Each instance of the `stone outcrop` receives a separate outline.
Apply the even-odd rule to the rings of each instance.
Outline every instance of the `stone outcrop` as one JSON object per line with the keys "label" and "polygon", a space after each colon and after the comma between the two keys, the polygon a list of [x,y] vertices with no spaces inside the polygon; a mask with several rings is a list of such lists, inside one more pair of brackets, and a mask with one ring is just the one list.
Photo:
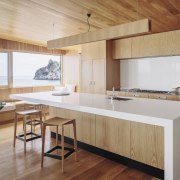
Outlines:
{"label": "stone outcrop", "polygon": [[60,67],[59,63],[50,59],[47,66],[41,68],[36,71],[34,78],[36,80],[60,80]]}

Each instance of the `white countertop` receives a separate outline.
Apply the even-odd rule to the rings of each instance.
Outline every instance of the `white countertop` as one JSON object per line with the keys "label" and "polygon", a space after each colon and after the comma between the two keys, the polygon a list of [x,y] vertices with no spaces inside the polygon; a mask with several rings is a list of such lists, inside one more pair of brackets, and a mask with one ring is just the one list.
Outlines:
{"label": "white countertop", "polygon": [[132,98],[132,100],[126,101],[121,101],[106,99],[107,95],[102,95],[82,93],[72,93],[67,96],[52,96],[52,91],[50,92],[29,93],[23,94],[14,94],[10,95],[11,98],[20,100],[29,101],[36,103],[39,103],[51,106],[74,110],[84,112],[107,116],[121,119],[128,120],[145,123],[163,126],[168,125],[165,123],[169,123],[169,121],[175,120],[180,118],[180,101],[170,101],[164,100],[150,99]]}

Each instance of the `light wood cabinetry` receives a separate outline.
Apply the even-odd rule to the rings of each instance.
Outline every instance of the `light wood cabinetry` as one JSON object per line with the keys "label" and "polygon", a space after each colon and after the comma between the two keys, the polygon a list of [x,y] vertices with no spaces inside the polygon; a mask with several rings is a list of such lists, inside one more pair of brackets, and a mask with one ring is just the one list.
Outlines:
{"label": "light wood cabinetry", "polygon": [[164,167],[164,159],[163,161],[164,153],[164,149],[163,151],[164,145],[164,138],[163,133],[164,135],[163,128],[161,127],[141,123],[131,122],[131,159],[142,162],[149,165],[163,169]]}
{"label": "light wood cabinetry", "polygon": [[85,113],[81,113],[77,112],[79,113],[78,117],[80,118],[76,118],[77,126],[77,139],[82,142],[95,146],[95,115],[93,114]]}
{"label": "light wood cabinetry", "polygon": [[[77,131],[77,140],[91,145],[95,146],[95,116],[94,114],[84,113],[76,111],[69,110],[60,108],[52,108],[51,106],[50,111],[50,115],[51,117],[56,116],[66,118],[76,119],[76,121],[77,127],[76,125]],[[71,126],[67,127],[69,126],[65,127],[65,133],[64,131],[65,136],[72,138],[74,137],[73,134],[73,130]],[[56,132],[56,128],[51,127],[53,128],[50,129],[54,132]],[[59,129],[59,134],[61,134],[61,129]]]}
{"label": "light wood cabinetry", "polygon": [[176,30],[176,31],[165,32],[161,33],[146,35],[135,37],[124,39],[115,40],[114,42],[113,51],[113,59],[123,59],[136,58],[149,57],[166,56],[179,55],[180,53],[180,30]]}
{"label": "light wood cabinetry", "polygon": [[118,119],[107,117],[96,115],[96,146],[98,147],[109,151],[123,156],[130,157],[130,121],[126,121]]}
{"label": "light wood cabinetry", "polygon": [[[76,119],[77,127],[77,137],[78,141],[86,143],[97,147],[129,158],[158,168],[163,169],[164,167],[164,128],[159,126],[151,125],[124,120],[92,114],[59,108],[50,107],[50,117],[57,116],[67,118],[72,118]],[[65,129],[65,136],[73,138],[73,132],[70,126]],[[51,132],[56,132],[56,128],[51,127]],[[59,129],[59,134],[61,134],[61,129]]]}
{"label": "light wood cabinetry", "polygon": [[82,60],[86,60],[99,59],[105,59],[106,57],[106,41],[97,41],[99,42],[95,42],[84,44],[82,46]]}
{"label": "light wood cabinetry", "polygon": [[90,93],[97,93],[104,94],[105,92],[106,83],[105,76],[106,70],[105,72],[106,54],[106,41],[102,41],[98,42],[95,42],[82,45],[82,56],[81,54],[82,59],[81,68],[81,92]]}
{"label": "light wood cabinetry", "polygon": [[126,38],[128,39],[123,39],[114,41],[113,44],[113,58],[116,59],[120,59],[129,58],[133,57],[131,55],[131,50],[132,38]]}
{"label": "light wood cabinetry", "polygon": [[91,93],[98,93],[100,94],[105,93],[105,60],[101,59],[97,60],[86,60],[82,61],[81,79],[81,84],[82,92]]}
{"label": "light wood cabinetry", "polygon": [[112,89],[113,86],[117,87],[120,83],[120,76],[119,72],[120,66],[120,62],[118,61],[113,61],[112,54],[112,41],[99,41],[101,42],[96,42],[83,45],[82,44],[81,67],[81,86],[80,90],[81,92],[105,94],[105,90],[108,89]]}

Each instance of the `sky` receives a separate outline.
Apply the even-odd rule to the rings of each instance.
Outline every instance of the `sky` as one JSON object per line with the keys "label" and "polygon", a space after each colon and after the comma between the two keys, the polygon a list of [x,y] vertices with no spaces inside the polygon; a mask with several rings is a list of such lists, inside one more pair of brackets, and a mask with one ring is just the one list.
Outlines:
{"label": "sky", "polygon": [[7,76],[7,68],[3,68],[6,67],[7,67],[7,54],[5,53],[0,53],[0,75],[5,76]]}
{"label": "sky", "polygon": [[13,76],[34,76],[35,73],[37,69],[47,66],[49,59],[55,60],[59,62],[60,62],[60,57],[58,56],[48,55],[36,54],[22,53],[14,52],[13,55],[13,62],[14,60],[13,67]]}

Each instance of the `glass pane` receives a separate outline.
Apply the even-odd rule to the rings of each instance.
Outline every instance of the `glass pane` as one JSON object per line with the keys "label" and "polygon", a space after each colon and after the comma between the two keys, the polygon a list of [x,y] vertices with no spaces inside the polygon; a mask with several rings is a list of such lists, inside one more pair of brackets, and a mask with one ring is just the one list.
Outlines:
{"label": "glass pane", "polygon": [[0,53],[0,86],[2,86],[6,85],[4,86],[8,85],[8,66],[7,68],[8,64],[8,57],[7,53]]}
{"label": "glass pane", "polygon": [[46,55],[38,54],[22,53],[14,52],[13,55],[13,86],[16,87],[33,86],[54,85],[60,85],[60,75],[61,71],[60,62],[60,56]]}

